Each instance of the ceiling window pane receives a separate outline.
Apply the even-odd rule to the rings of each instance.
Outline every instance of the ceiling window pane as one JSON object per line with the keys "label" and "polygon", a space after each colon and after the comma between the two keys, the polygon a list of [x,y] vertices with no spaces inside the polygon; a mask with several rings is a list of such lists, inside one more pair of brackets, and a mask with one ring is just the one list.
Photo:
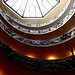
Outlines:
{"label": "ceiling window pane", "polygon": [[12,9],[13,10],[19,15],[24,18],[27,17],[28,18],[32,18],[43,17],[51,11],[60,1],[58,0],[4,0],[4,3],[11,7]]}

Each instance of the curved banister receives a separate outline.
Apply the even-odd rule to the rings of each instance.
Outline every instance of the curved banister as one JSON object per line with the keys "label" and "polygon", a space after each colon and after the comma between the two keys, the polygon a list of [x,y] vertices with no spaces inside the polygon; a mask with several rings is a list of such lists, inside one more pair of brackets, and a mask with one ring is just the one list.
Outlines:
{"label": "curved banister", "polygon": [[14,62],[16,62],[16,64],[20,65],[26,68],[31,69],[35,71],[44,72],[57,72],[55,71],[59,72],[63,72],[64,71],[65,72],[71,70],[69,71],[75,70],[75,56],[73,56],[75,55],[71,56],[65,58],[53,60],[47,60],[41,59],[31,58],[21,54],[15,51],[11,48],[10,47],[10,46],[5,44],[1,39],[0,41],[0,53],[1,53],[5,56],[10,60]]}

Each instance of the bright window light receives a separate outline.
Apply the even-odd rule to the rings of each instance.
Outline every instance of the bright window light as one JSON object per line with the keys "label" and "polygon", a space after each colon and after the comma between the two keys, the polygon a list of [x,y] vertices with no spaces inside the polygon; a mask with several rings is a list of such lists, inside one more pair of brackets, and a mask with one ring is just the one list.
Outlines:
{"label": "bright window light", "polygon": [[27,18],[35,17],[33,18],[39,17],[43,17],[51,11],[60,1],[61,0],[4,0],[4,3],[8,5],[10,7],[18,14],[22,17],[29,17]]}

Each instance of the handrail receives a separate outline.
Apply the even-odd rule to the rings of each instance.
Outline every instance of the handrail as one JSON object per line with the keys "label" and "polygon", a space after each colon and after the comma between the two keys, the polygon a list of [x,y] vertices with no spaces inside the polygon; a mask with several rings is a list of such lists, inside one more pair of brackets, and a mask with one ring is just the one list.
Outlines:
{"label": "handrail", "polygon": [[41,59],[31,58],[21,54],[15,51],[11,48],[10,47],[10,46],[5,44],[1,39],[0,42],[0,53],[1,53],[5,56],[10,60],[14,62],[16,62],[16,64],[20,65],[26,68],[31,69],[35,71],[44,72],[50,72],[48,73],[52,72],[56,73],[54,72],[63,72],[64,71],[65,72],[71,70],[69,71],[75,70],[75,55],[60,59],[52,60],[47,60]]}

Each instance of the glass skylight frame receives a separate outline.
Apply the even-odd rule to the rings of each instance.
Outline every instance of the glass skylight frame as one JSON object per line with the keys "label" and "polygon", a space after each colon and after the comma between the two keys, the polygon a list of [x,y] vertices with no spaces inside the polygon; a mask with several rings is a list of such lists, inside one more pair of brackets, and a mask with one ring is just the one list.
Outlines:
{"label": "glass skylight frame", "polygon": [[[50,1],[50,0],[35,0],[35,2],[37,2],[35,3],[36,6],[38,10],[39,9],[38,13],[39,12],[39,14],[41,14],[39,17],[38,14],[36,15],[36,13],[35,13],[35,17],[34,16],[24,16],[27,15],[29,13],[27,12],[28,10],[26,11],[24,10],[24,12],[22,13],[22,15],[19,12],[15,11],[17,10],[20,11],[20,9],[16,8],[16,10],[14,8],[15,3],[13,4],[13,2],[9,2],[12,3],[12,5],[10,5],[7,2],[11,0],[3,0],[6,5],[9,6],[14,12],[17,13],[21,18],[42,18],[44,17],[56,6],[60,3],[60,0],[51,0],[51,1],[56,1],[57,3],[55,5],[51,7],[51,9],[48,10],[46,13],[39,5],[40,5],[40,3],[36,5],[36,3],[38,3],[39,1]],[[28,7],[25,5],[25,8],[24,9],[26,9]],[[19,1],[25,1],[25,0],[19,0]],[[18,1],[18,0],[15,0],[15,1]],[[29,0],[26,0],[26,1],[29,1]],[[34,0],[32,0],[33,2]],[[50,4],[52,4],[49,2]],[[24,12],[26,12],[26,14]],[[16,3],[19,4],[16,2]],[[21,6],[22,7],[23,5]],[[44,7],[43,8],[45,9]],[[48,5],[46,4],[46,5]],[[43,14],[42,13],[43,12]],[[14,1],[14,0],[13,1]],[[31,1],[31,0],[30,0]],[[24,3],[24,2],[23,2]],[[32,4],[33,4],[33,3]],[[38,7],[37,6],[38,6]],[[41,9],[40,8],[41,8]],[[36,10],[36,9],[35,9]],[[43,10],[43,11],[42,10]],[[37,11],[36,11],[37,12]],[[41,12],[42,11],[42,12]],[[29,15],[30,15],[30,14]]]}

